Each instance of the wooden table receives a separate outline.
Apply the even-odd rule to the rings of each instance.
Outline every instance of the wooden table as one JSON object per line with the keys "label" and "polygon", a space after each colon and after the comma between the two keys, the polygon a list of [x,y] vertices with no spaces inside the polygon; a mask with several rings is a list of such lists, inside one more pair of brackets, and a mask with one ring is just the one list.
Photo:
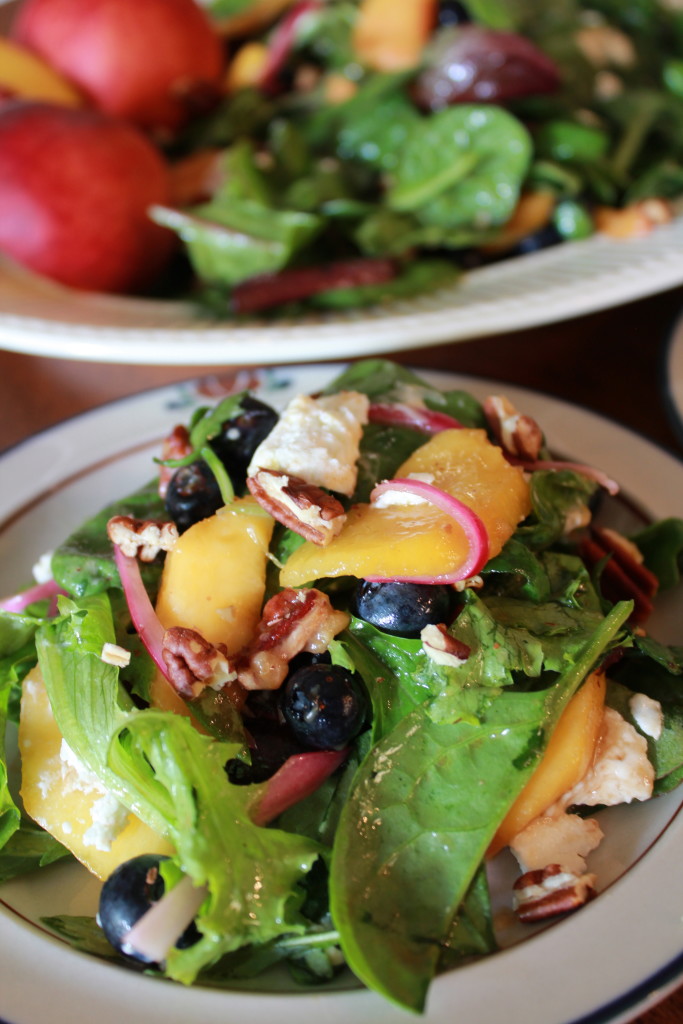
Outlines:
{"label": "wooden table", "polygon": [[[683,457],[683,434],[673,429],[665,410],[662,375],[665,347],[673,324],[683,308],[683,287],[636,303],[558,324],[461,343],[441,345],[402,353],[397,357],[403,363],[493,378],[540,390],[606,415]],[[13,445],[35,432],[102,403],[168,383],[218,372],[226,367],[176,367],[114,366],[33,357],[0,351],[0,450]],[[683,986],[639,1019],[635,1024],[682,1024],[683,1020]]]}

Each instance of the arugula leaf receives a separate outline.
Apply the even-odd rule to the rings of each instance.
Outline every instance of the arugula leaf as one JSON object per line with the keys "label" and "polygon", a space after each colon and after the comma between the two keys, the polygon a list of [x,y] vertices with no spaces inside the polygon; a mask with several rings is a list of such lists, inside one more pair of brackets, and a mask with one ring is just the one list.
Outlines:
{"label": "arugula leaf", "polygon": [[427,987],[440,962],[442,946],[497,827],[538,762],[563,708],[623,625],[632,609],[631,603],[621,603],[604,619],[574,663],[546,690],[523,693],[505,689],[490,702],[478,723],[462,720],[452,724],[436,724],[421,707],[408,714],[371,751],[359,770],[351,797],[344,808],[336,836],[331,865],[331,909],[347,961],[361,980],[400,1005],[419,1011],[423,1008]]}

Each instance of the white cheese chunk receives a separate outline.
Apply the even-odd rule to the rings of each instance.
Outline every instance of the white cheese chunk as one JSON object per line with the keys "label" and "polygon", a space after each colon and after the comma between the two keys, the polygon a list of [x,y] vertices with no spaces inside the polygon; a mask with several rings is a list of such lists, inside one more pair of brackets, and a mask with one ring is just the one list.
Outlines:
{"label": "white cheese chunk", "polygon": [[660,738],[663,727],[663,711],[660,703],[644,694],[636,693],[630,698],[629,705],[634,720],[639,729],[646,735],[656,740]]}
{"label": "white cheese chunk", "polygon": [[257,448],[248,469],[248,475],[252,476],[260,469],[268,469],[303,478],[309,483],[350,496],[355,488],[357,476],[357,462],[363,426],[368,422],[369,399],[361,393],[347,391],[337,394],[315,398],[304,395],[298,396],[291,401],[270,433]]}
{"label": "white cheese chunk", "polygon": [[51,564],[53,553],[51,550],[41,555],[32,568],[32,574],[37,584],[47,583],[53,579]]}
{"label": "white cheese chunk", "polygon": [[647,740],[614,709],[606,707],[594,762],[582,780],[557,802],[563,809],[573,804],[586,806],[611,805],[649,799],[652,795],[654,780],[654,769],[647,755]]}
{"label": "white cheese chunk", "polygon": [[59,750],[64,790],[76,790],[89,794],[95,794],[97,798],[92,803],[90,809],[91,826],[83,833],[84,846],[92,846],[103,852],[109,851],[113,842],[125,827],[129,818],[130,811],[102,786],[98,778],[80,760],[64,739]]}
{"label": "white cheese chunk", "polygon": [[590,818],[584,819],[575,814],[560,813],[553,815],[543,815],[535,819],[520,832],[511,842],[510,847],[518,861],[523,872],[545,868],[548,864],[560,864],[564,870],[581,875],[586,869],[586,858],[601,842],[603,834],[596,820]]}

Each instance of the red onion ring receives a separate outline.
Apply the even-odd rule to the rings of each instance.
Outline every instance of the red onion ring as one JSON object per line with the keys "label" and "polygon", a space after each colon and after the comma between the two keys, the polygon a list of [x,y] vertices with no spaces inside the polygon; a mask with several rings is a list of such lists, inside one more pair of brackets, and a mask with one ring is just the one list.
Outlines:
{"label": "red onion ring", "polygon": [[50,614],[54,614],[53,600],[59,595],[67,596],[67,592],[58,586],[54,580],[49,580],[0,601],[0,610],[13,613],[21,613],[30,605],[40,600],[51,599]]}
{"label": "red onion ring", "polygon": [[114,556],[133,624],[148,652],[166,679],[168,671],[162,655],[162,645],[165,631],[155,611],[143,582],[138,562],[135,557],[124,555],[118,546],[114,544]]}
{"label": "red onion ring", "polygon": [[317,790],[322,784],[342,763],[348,754],[347,750],[338,751],[330,750],[291,755],[266,783],[262,796],[251,809],[250,816],[255,825],[265,826],[286,810]]}
{"label": "red onion ring", "polygon": [[259,79],[259,85],[265,92],[272,92],[276,91],[278,75],[284,66],[294,45],[296,34],[297,25],[300,19],[307,14],[317,9],[321,6],[320,0],[300,0],[283,18],[276,29],[270,43],[265,63]]}
{"label": "red onion ring", "polygon": [[371,403],[369,410],[369,421],[381,424],[408,426],[429,434],[435,434],[446,429],[462,428],[462,424],[450,415],[429,409],[402,403]]}
{"label": "red onion ring", "polygon": [[395,576],[387,577],[369,576],[365,578],[372,582],[385,582],[389,581],[434,584],[447,584],[459,582],[475,575],[481,570],[488,560],[490,547],[488,533],[484,524],[477,513],[452,495],[426,482],[407,478],[399,478],[382,482],[373,489],[370,498],[371,504],[383,493],[390,490],[413,494],[436,506],[456,520],[463,530],[469,545],[469,551],[463,563],[454,571],[434,576],[410,577]]}

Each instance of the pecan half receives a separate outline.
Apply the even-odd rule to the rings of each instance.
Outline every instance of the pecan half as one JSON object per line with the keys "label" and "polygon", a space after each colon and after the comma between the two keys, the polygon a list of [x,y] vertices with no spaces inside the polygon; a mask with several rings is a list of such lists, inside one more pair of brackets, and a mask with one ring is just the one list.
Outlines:
{"label": "pecan half", "polygon": [[542,432],[535,420],[526,415],[520,414],[511,402],[503,396],[490,396],[483,402],[483,410],[490,428],[501,447],[509,454],[531,461],[537,459],[543,442]]}
{"label": "pecan half", "polygon": [[167,669],[167,678],[178,694],[185,699],[191,699],[207,686],[219,689],[228,682],[233,682],[236,678],[236,673],[230,664],[225,646],[221,644],[215,646],[210,643],[195,630],[184,627],[171,627],[165,631],[162,643],[162,656]]}
{"label": "pecan half", "polygon": [[238,655],[236,665],[238,682],[247,689],[276,689],[282,684],[288,672],[289,661],[302,651],[321,653],[327,650],[333,637],[348,625],[349,614],[333,609],[327,595],[313,588],[298,590],[288,588],[273,596],[266,604],[254,638]]}
{"label": "pecan half", "polygon": [[338,500],[320,487],[309,483],[299,477],[269,469],[259,469],[247,479],[247,487],[258,503],[279,522],[321,547],[330,542],[341,530],[346,518],[344,507]]}
{"label": "pecan half", "polygon": [[452,667],[458,667],[466,661],[470,654],[470,648],[465,644],[451,635],[444,624],[431,624],[424,627],[420,634],[424,650],[428,657],[437,664]]}
{"label": "pecan half", "polygon": [[563,869],[559,864],[550,864],[544,868],[527,872],[518,878],[513,886],[513,901],[518,918],[524,923],[532,923],[570,912],[578,908],[596,896],[595,884],[595,876],[590,874],[576,875]]}
{"label": "pecan half", "polygon": [[121,549],[124,555],[131,557],[139,557],[142,562],[151,562],[162,551],[170,551],[178,538],[178,531],[174,523],[151,520],[142,520],[127,516],[119,515],[111,518],[107,525],[107,534],[112,543]]}
{"label": "pecan half", "polygon": [[[162,443],[161,461],[181,459],[190,454],[192,450],[188,429],[183,425],[177,425]],[[158,492],[161,499],[165,498],[170,481],[176,471],[175,467],[161,465],[159,475]]]}
{"label": "pecan half", "polygon": [[653,610],[653,599],[657,592],[659,584],[657,577],[642,563],[642,556],[635,545],[616,531],[593,526],[588,534],[581,540],[579,548],[582,558],[591,569],[606,559],[600,577],[600,585],[603,595],[612,602],[626,599],[635,602],[631,622],[640,625],[647,621]]}

